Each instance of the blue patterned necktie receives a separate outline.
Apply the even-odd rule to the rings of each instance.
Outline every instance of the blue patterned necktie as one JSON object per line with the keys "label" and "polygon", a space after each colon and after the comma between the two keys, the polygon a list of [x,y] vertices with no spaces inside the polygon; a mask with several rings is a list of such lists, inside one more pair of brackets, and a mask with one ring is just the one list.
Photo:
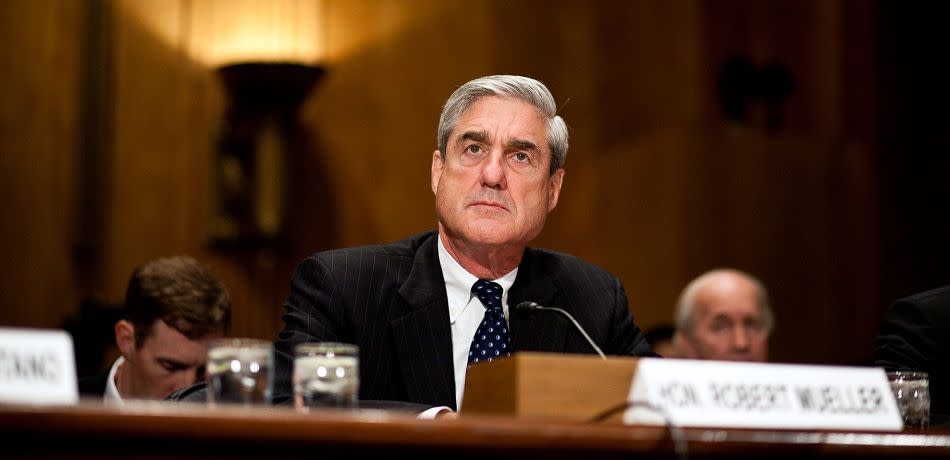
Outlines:
{"label": "blue patterned necktie", "polygon": [[500,358],[510,356],[512,350],[507,324],[501,302],[501,298],[503,291],[502,287],[497,283],[480,279],[472,286],[472,294],[476,296],[486,308],[484,318],[477,330],[472,342],[468,358],[468,365],[485,361],[491,361],[495,358]]}

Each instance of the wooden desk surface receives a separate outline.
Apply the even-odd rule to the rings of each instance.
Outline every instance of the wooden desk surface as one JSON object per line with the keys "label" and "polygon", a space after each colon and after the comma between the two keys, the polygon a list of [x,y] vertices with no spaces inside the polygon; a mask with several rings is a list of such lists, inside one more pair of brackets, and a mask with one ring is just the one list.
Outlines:
{"label": "wooden desk surface", "polygon": [[[86,403],[67,407],[0,406],[0,431],[5,439],[0,450],[5,458],[185,458],[189,459],[238,458],[364,458],[364,454],[389,458],[447,456],[452,459],[491,455],[500,458],[613,458],[677,458],[673,440],[665,428],[479,416],[466,416],[456,420],[419,420],[412,416],[376,411],[295,413],[290,408],[207,408],[201,405],[145,404],[118,408]],[[870,433],[687,429],[682,432],[688,458],[896,458],[919,457],[950,458],[950,430],[931,430],[924,433]]]}

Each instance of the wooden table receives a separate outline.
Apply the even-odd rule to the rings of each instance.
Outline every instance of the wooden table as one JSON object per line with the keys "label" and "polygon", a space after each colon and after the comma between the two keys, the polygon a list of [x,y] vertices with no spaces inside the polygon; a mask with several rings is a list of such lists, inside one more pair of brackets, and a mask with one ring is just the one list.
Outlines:
{"label": "wooden table", "polygon": [[580,458],[586,460],[597,458],[687,458],[897,458],[920,457],[950,458],[950,430],[932,430],[921,433],[869,433],[712,429],[683,429],[681,443],[675,443],[666,428],[568,422],[555,420],[478,416],[464,416],[456,420],[420,420],[410,415],[374,411],[294,413],[290,408],[208,408],[202,405],[159,403],[112,407],[86,403],[71,407],[0,406],[0,432],[4,435],[0,450],[4,458],[43,458],[248,459],[271,458],[291,459],[364,458],[483,458],[486,453],[498,458]]}

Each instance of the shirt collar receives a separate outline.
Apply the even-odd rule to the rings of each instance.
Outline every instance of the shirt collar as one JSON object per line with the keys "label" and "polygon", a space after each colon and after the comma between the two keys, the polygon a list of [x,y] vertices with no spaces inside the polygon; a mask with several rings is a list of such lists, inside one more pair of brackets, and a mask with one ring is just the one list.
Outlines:
{"label": "shirt collar", "polygon": [[[471,292],[472,287],[478,278],[464,269],[447,250],[440,235],[438,239],[438,250],[439,260],[445,282],[450,318],[450,323],[454,323],[459,315],[474,297]],[[512,271],[493,281],[499,284],[503,288],[502,302],[506,315],[508,311],[507,304],[508,293],[517,276],[518,267],[515,267]]]}
{"label": "shirt collar", "polygon": [[103,397],[104,403],[109,404],[123,404],[123,400],[118,391],[115,380],[117,369],[124,364],[124,357],[120,356],[114,363],[111,368],[107,377],[105,390]]}

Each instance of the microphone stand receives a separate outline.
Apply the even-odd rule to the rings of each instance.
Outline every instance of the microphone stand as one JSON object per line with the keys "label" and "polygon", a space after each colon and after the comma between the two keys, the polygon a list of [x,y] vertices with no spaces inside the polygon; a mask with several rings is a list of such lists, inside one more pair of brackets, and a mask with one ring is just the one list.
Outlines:
{"label": "microphone stand", "polygon": [[572,322],[575,327],[587,341],[593,349],[602,359],[606,359],[606,357],[602,351],[570,313],[560,308],[552,307],[545,307],[533,302],[525,301],[520,303],[515,307],[516,311],[534,311],[538,310],[547,311],[552,311],[560,313]]}

